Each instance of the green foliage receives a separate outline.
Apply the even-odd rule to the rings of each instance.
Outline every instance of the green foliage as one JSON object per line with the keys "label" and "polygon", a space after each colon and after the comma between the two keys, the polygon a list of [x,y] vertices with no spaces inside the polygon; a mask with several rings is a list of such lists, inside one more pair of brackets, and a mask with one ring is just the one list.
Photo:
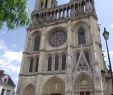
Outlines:
{"label": "green foliage", "polygon": [[20,26],[24,26],[29,24],[29,20],[27,12],[26,7],[27,0],[0,0],[0,29],[2,27],[4,23],[6,23],[8,28],[11,29],[13,29]]}

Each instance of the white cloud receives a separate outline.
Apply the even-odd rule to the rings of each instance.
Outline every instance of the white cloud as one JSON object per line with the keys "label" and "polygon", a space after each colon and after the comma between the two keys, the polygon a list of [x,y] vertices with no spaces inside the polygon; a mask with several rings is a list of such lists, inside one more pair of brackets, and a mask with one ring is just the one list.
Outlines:
{"label": "white cloud", "polygon": [[113,24],[109,26],[111,27],[112,28],[113,28]]}
{"label": "white cloud", "polygon": [[3,50],[7,49],[7,48],[3,41],[1,39],[0,42],[0,51]]}
{"label": "white cloud", "polygon": [[0,40],[0,69],[2,69],[6,71],[4,72],[11,74],[9,75],[14,74],[16,74],[16,76],[19,72],[20,65],[22,56],[22,52],[20,51],[15,51],[11,49],[8,48],[2,40]]}
{"label": "white cloud", "polygon": [[18,74],[19,72],[19,66],[14,66],[14,64],[8,63],[7,64],[8,60],[7,62],[3,60],[0,62],[2,62],[1,66],[3,69],[4,70],[6,71],[4,72],[8,72],[11,76],[12,73],[15,74],[13,73]]}
{"label": "white cloud", "polygon": [[[113,51],[111,51],[109,52],[111,60],[113,60]],[[105,61],[109,61],[108,60],[107,52],[104,53],[105,57]]]}
{"label": "white cloud", "polygon": [[110,55],[112,55],[113,57],[113,51],[110,51]]}
{"label": "white cloud", "polygon": [[3,56],[6,60],[10,62],[13,61],[21,62],[21,54],[23,53],[20,52],[12,51],[8,51],[4,53]]}

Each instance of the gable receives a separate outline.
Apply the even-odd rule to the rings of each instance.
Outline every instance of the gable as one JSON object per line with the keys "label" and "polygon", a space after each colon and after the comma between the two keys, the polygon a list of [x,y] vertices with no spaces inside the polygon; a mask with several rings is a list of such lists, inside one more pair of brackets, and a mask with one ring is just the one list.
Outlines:
{"label": "gable", "polygon": [[76,70],[77,71],[89,71],[90,69],[90,67],[84,54],[83,50],[81,50],[79,58],[77,63]]}

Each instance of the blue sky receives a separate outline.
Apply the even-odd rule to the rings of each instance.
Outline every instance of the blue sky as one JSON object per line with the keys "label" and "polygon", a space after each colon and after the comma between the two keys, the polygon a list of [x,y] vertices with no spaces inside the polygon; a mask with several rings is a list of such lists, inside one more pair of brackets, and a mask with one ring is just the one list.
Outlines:
{"label": "blue sky", "polygon": [[[21,60],[22,56],[22,52],[24,47],[25,38],[26,34],[26,27],[22,27],[14,30],[15,31],[9,31],[5,25],[0,31],[0,70],[5,70],[5,73],[9,74],[11,76],[15,83],[17,83],[19,70],[20,68]],[[113,62],[113,0],[95,0],[95,4],[96,10],[98,17],[98,23],[100,24],[101,34],[100,32],[101,38],[103,49],[104,52],[105,50],[105,55],[106,57],[106,53],[105,42],[102,36],[103,30],[103,29],[105,26],[110,33],[110,36],[108,41],[109,45],[110,54],[111,58],[111,62]],[[34,2],[36,1],[32,0],[28,0],[28,5],[27,3],[28,8],[28,12],[31,13],[31,11],[32,11],[34,7]],[[61,4],[69,2],[69,0],[57,0],[59,5],[60,4]],[[104,59],[107,61],[107,58]]]}

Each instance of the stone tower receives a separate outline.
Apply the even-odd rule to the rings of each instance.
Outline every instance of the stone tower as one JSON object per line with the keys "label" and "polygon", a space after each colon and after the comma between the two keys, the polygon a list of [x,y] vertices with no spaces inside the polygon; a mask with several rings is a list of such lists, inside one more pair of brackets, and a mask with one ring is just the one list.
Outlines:
{"label": "stone tower", "polygon": [[43,9],[46,9],[53,8],[57,6],[57,1],[55,0],[36,0],[35,6],[35,10],[38,11],[39,9],[39,11]]}
{"label": "stone tower", "polygon": [[70,0],[70,2],[66,4],[58,6],[56,0],[37,0],[36,3],[34,11],[32,13],[32,25],[30,25],[27,29],[27,34],[21,67],[19,76],[19,80],[17,90],[17,94],[22,95],[110,95],[110,90],[110,80],[106,77],[109,77],[107,71],[108,71],[105,65],[102,50],[100,38],[100,34],[99,27],[97,21],[98,19],[96,13],[95,14],[94,0]]}

